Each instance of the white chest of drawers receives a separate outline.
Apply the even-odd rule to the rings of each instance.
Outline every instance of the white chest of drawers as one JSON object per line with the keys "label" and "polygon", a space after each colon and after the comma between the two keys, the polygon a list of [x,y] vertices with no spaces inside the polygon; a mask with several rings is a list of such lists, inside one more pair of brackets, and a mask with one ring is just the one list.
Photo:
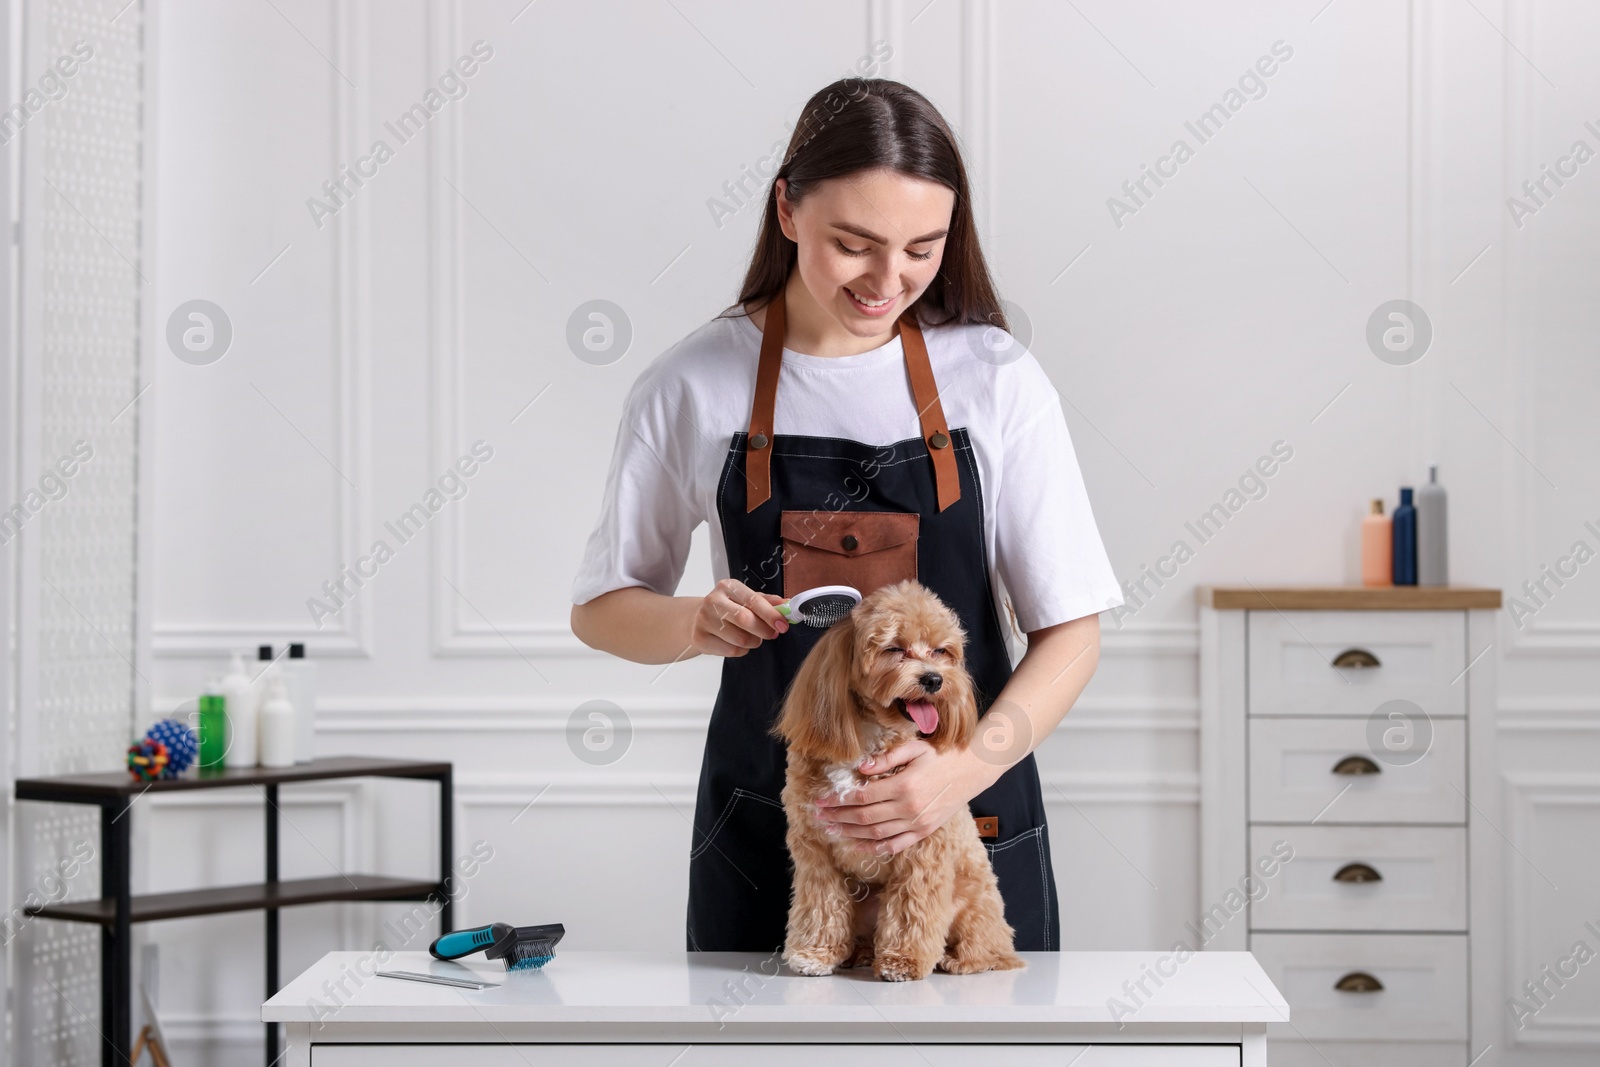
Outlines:
{"label": "white chest of drawers", "polygon": [[1244,900],[1242,908],[1215,910],[1208,949],[1251,950],[1292,1007],[1292,1021],[1268,1027],[1273,1067],[1464,1067],[1494,1045],[1501,932],[1492,888],[1501,845],[1491,815],[1499,808],[1494,756],[1497,590],[1464,588],[1258,587],[1201,587],[1200,621],[1202,901]]}

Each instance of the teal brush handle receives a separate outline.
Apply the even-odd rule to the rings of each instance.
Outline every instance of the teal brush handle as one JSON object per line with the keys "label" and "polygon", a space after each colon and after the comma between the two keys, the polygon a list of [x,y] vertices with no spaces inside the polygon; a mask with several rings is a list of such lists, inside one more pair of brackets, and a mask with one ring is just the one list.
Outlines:
{"label": "teal brush handle", "polygon": [[436,959],[453,960],[486,949],[515,930],[508,924],[496,922],[482,927],[448,933],[437,938],[429,947],[430,954]]}

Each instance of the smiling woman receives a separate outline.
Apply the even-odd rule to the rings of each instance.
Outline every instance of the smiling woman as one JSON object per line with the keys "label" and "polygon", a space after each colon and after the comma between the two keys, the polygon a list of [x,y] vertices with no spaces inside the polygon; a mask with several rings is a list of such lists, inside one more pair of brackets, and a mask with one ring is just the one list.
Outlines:
{"label": "smiling woman", "polygon": [[[1031,722],[977,736],[1020,741],[938,746],[937,698],[888,693],[874,715],[915,726],[915,737],[866,763],[876,781],[825,807],[836,834],[893,855],[915,848],[952,820],[1031,863],[999,868],[999,886],[1019,950],[1059,950],[1060,921],[1033,742],[1050,734],[1097,665],[1098,611],[1122,602],[1090,509],[1055,389],[1031,354],[996,365],[982,335],[1007,326],[977,238],[966,171],[950,128],[925,96],[896,81],[870,79],[851,86],[859,96],[818,129],[797,130],[768,194],[754,252],[736,303],[653,362],[633,384],[619,427],[602,510],[573,589],[572,629],[587,644],[639,662],[665,663],[703,653],[724,657],[720,690],[710,719],[693,824],[687,944],[690,950],[774,951],[784,940],[792,876],[782,811],[786,750],[770,730],[799,667],[826,630],[789,624],[777,605],[818,586],[851,586],[864,596],[901,581],[920,581],[959,618],[978,713],[1002,696]],[[693,531],[709,522],[716,584],[708,594],[675,597]],[[1028,652],[1013,672],[1002,619],[1012,610],[1029,637]],[[843,88],[837,82],[812,97],[805,114]]]}
{"label": "smiling woman", "polygon": [[[882,320],[891,320],[904,309],[910,295],[924,292],[936,278],[941,262],[934,257],[951,233],[947,223],[954,206],[954,194],[949,188],[882,167],[857,173],[845,181],[828,182],[811,195],[796,191],[797,204],[789,202],[788,179],[778,178],[778,222],[785,238],[799,249],[801,287],[818,307],[831,303],[838,305],[835,313],[817,322],[818,327],[845,324],[847,333],[829,344],[826,336],[792,337],[799,348],[817,355],[852,355],[862,350],[862,342],[881,343]],[[872,215],[877,204],[895,204],[903,216],[888,235],[855,219]],[[765,325],[764,309],[752,313],[759,325]],[[816,318],[796,310],[797,322]],[[832,328],[817,332],[832,335]]]}

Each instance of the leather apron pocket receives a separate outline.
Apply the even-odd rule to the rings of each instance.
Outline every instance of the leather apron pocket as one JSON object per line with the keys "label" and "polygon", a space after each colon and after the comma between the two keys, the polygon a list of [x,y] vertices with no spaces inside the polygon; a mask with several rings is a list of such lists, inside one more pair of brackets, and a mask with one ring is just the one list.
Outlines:
{"label": "leather apron pocket", "polygon": [[780,534],[782,541],[783,596],[792,597],[803,591],[825,585],[848,585],[865,596],[883,586],[918,578],[917,546],[920,515],[914,512],[802,510],[786,510],[781,513]]}

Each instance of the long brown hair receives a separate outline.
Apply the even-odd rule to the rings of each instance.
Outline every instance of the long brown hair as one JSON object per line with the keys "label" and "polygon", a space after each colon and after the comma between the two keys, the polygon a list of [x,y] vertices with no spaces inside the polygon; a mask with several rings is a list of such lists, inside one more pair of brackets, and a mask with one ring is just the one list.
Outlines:
{"label": "long brown hair", "polygon": [[895,80],[848,78],[823,87],[807,103],[770,188],[753,255],[736,301],[716,317],[732,317],[763,308],[782,291],[797,261],[797,246],[784,235],[778,221],[776,180],[787,179],[786,200],[796,205],[822,181],[880,167],[940,183],[955,192],[952,218],[939,271],[917,302],[908,309],[922,325],[977,323],[1009,329],[978,241],[967,174],[954,134],[937,109],[921,93]]}

